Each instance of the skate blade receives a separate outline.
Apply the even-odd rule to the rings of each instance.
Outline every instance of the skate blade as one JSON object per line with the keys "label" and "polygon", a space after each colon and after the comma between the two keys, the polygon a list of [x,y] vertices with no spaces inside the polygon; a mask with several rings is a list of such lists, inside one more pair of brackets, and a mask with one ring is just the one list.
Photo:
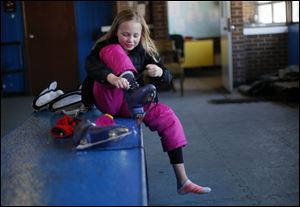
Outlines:
{"label": "skate blade", "polygon": [[80,144],[77,146],[76,145],[76,150],[81,150],[85,149],[98,145],[108,142],[122,138],[132,133],[133,132],[128,132],[123,134],[122,134],[118,136],[113,137],[108,139],[99,141],[94,143],[90,143]]}

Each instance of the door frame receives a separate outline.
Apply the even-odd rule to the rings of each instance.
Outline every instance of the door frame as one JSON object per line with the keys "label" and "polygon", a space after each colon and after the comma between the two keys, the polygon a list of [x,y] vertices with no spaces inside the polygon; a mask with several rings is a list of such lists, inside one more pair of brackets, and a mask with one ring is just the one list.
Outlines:
{"label": "door frame", "polygon": [[230,1],[219,1],[220,11],[220,40],[221,54],[222,76],[222,81],[224,88],[230,93],[234,92],[233,91],[233,79],[232,48],[232,31],[234,27],[231,23],[231,5]]}

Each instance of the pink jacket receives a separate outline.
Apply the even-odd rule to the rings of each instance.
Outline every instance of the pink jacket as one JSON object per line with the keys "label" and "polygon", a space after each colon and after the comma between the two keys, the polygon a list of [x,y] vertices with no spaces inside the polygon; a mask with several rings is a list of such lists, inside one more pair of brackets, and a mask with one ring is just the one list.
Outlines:
{"label": "pink jacket", "polygon": [[115,75],[118,76],[123,72],[126,71],[131,71],[135,74],[137,74],[137,71],[132,63],[132,62],[128,56],[123,48],[118,44],[111,44],[109,45],[104,47],[100,50],[99,54],[100,58],[105,65],[110,68],[111,68]]}

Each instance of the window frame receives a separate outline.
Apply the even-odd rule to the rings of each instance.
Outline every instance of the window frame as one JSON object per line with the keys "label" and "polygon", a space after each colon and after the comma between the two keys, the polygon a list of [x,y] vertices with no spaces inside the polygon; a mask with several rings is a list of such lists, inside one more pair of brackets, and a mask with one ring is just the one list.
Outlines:
{"label": "window frame", "polygon": [[[296,24],[294,23],[299,23],[299,18],[298,16],[298,21],[294,21],[293,18],[293,11],[294,13],[293,6],[293,2],[298,2],[296,1],[289,1],[287,2],[287,6],[288,8],[286,9],[290,9],[286,11],[288,12],[289,10],[289,14],[290,14],[288,23],[292,23]],[[299,1],[298,3],[298,15],[299,13]]]}
{"label": "window frame", "polygon": [[[293,12],[296,12],[294,11],[293,10],[293,1],[270,1],[266,2],[256,1],[256,12],[258,15],[259,6],[266,5],[271,5],[272,19],[272,23],[261,23],[269,26],[275,25],[273,26],[282,25],[286,25],[295,23],[299,23],[299,19],[298,21],[294,21],[293,18]],[[274,22],[274,14],[275,16],[274,8],[274,4],[278,3],[282,3],[280,2],[285,2],[286,17],[286,21],[281,23],[278,23]],[[299,11],[298,12],[299,14]]]}
{"label": "window frame", "polygon": [[[261,23],[263,24],[272,26],[273,25],[286,25],[288,22],[288,18],[287,1],[272,1],[264,2],[256,1],[256,13],[258,14],[259,7],[265,5],[271,5],[271,9],[272,17],[271,15],[272,22],[270,23]],[[276,3],[280,3],[283,2],[285,3],[286,17],[284,18],[286,18],[285,22],[282,22],[278,23],[274,22],[274,14],[275,16],[274,8],[274,4]]]}

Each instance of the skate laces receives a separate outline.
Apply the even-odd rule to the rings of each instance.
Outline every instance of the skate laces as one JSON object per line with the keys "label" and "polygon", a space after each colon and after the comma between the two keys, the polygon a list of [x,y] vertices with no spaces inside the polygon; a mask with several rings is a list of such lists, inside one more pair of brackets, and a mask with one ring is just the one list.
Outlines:
{"label": "skate laces", "polygon": [[126,90],[131,90],[129,91],[135,90],[139,88],[139,85],[131,71],[126,71],[128,72],[124,72],[120,77],[127,79],[129,83],[129,88]]}
{"label": "skate laces", "polygon": [[133,81],[129,82],[129,89],[127,90],[135,90],[139,88],[139,85],[137,81],[135,80],[131,80]]}
{"label": "skate laces", "polygon": [[139,85],[135,78],[133,77],[129,77],[131,78],[125,78],[128,80],[129,84],[129,88],[127,90],[131,91],[139,89]]}

